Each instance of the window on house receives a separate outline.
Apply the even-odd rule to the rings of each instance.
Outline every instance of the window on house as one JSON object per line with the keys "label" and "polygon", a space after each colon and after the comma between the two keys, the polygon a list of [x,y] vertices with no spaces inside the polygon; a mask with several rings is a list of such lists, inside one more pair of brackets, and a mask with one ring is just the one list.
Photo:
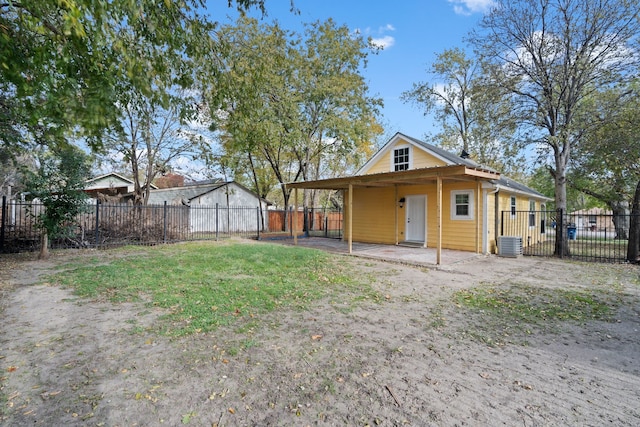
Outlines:
{"label": "window on house", "polygon": [[529,203],[529,227],[535,227],[536,223],[535,222],[535,202],[534,200],[530,200]]}
{"label": "window on house", "polygon": [[511,217],[514,218],[516,217],[516,197],[511,195],[510,202]]}
{"label": "window on house", "polygon": [[465,190],[461,191],[451,191],[451,218],[460,220],[461,219],[473,219],[474,205],[473,191],[469,190]]}
{"label": "window on house", "polygon": [[597,222],[597,217],[594,215],[589,215],[588,220],[589,224],[591,225],[595,225]]}
{"label": "window on house", "polygon": [[409,147],[398,148],[394,149],[394,153],[393,162],[394,171],[401,171],[409,169]]}

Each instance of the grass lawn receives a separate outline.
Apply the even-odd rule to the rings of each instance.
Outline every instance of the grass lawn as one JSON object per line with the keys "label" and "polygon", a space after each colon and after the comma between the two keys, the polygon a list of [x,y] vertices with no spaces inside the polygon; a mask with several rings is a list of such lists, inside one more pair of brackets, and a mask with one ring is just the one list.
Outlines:
{"label": "grass lawn", "polygon": [[271,244],[227,243],[201,242],[153,247],[131,247],[119,249],[123,255],[107,262],[99,254],[89,260],[84,259],[82,264],[67,264],[62,267],[64,271],[50,278],[50,282],[73,288],[78,296],[115,302],[147,301],[149,305],[166,309],[160,332],[172,336],[178,336],[199,332],[208,332],[242,318],[252,318],[280,307],[303,307],[315,300],[330,295],[337,297],[342,293],[356,291],[358,295],[374,294],[366,280],[350,273],[348,260],[316,250]]}

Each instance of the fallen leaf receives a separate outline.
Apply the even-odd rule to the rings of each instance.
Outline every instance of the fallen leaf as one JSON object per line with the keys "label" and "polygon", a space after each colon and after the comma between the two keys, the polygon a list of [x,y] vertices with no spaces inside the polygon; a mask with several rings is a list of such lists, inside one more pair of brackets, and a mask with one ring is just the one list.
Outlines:
{"label": "fallen leaf", "polygon": [[313,335],[311,336],[312,340],[319,340],[324,336],[319,334],[317,335]]}
{"label": "fallen leaf", "polygon": [[17,367],[15,366],[10,366],[7,368],[7,372],[13,372],[17,370]]}
{"label": "fallen leaf", "polygon": [[229,413],[234,414],[235,414],[235,410],[234,408],[230,408],[228,409]]}

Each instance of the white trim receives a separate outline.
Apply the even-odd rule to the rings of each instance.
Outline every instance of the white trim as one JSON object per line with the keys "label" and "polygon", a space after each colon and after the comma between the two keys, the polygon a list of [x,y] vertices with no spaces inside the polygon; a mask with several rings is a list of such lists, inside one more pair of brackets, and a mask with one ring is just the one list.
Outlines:
{"label": "white trim", "polygon": [[[406,203],[405,204],[405,241],[422,242],[424,247],[426,247],[428,230],[427,227],[427,216],[428,212],[427,205],[428,202],[426,194],[414,194],[405,196]],[[424,218],[424,224],[422,224],[424,234],[420,240],[410,239],[408,235],[408,227],[409,206],[414,203],[422,199],[424,200],[422,208],[422,215]],[[415,206],[420,206],[420,204],[416,204]]]}
{"label": "white trim", "polygon": [[517,208],[517,197],[514,195],[510,195],[510,200],[509,198],[510,203],[509,206],[510,218],[512,219],[516,218]]}
{"label": "white trim", "polygon": [[[528,214],[527,221],[529,229],[535,229],[536,227],[536,203],[535,199],[529,199]],[[533,214],[533,225],[531,225],[531,217]],[[531,209],[531,204],[533,201],[533,212]]]}
{"label": "white trim", "polygon": [[394,173],[396,164],[395,161],[395,151],[398,150],[408,148],[408,170],[413,169],[413,147],[408,144],[398,144],[390,149],[390,164],[389,171]]}
{"label": "white trim", "polygon": [[[474,220],[475,205],[474,194],[474,190],[471,189],[467,190],[450,190],[450,207],[451,205],[450,214],[451,220]],[[464,194],[468,195],[468,215],[456,215],[456,195],[460,195]]]}
{"label": "white trim", "polygon": [[[403,145],[408,145],[411,147],[410,160],[410,168],[412,168],[413,149],[417,147],[422,151],[429,154],[442,161],[447,165],[454,165],[451,161],[444,158],[426,147],[411,140],[411,138],[398,132],[371,158],[354,174],[355,176],[367,174],[371,167],[375,164],[400,141],[402,141]],[[392,171],[393,165],[393,160],[392,158],[391,163],[390,171]]]}
{"label": "white trim", "polygon": [[503,192],[526,196],[532,198],[536,200],[547,201],[553,201],[553,199],[545,196],[540,196],[526,191],[515,189],[512,187],[502,185],[498,184],[494,184],[494,188],[495,188],[499,191],[503,191]]}
{"label": "white trim", "polygon": [[489,253],[488,243],[489,239],[488,222],[488,191],[485,189],[483,189],[483,195],[482,193],[483,201],[483,210],[482,217],[483,215],[482,224],[482,252],[485,254]]}

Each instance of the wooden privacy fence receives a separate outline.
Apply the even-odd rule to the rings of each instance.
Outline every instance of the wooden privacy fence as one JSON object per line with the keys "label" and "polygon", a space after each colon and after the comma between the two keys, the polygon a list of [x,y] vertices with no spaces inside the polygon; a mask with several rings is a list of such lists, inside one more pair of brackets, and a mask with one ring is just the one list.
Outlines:
{"label": "wooden privacy fence", "polygon": [[[51,248],[99,248],[128,245],[150,245],[183,241],[214,240],[231,237],[259,239],[266,233],[291,234],[292,228],[293,210],[262,210],[258,207],[211,206],[159,205],[136,206],[129,204],[94,203],[88,203],[82,213],[78,215],[72,223],[66,224],[67,233],[50,240]],[[37,216],[45,210],[41,203],[10,201],[3,197],[0,213],[0,253],[31,251],[39,250],[41,231],[37,226]],[[300,212],[296,229],[315,236],[342,237],[342,212],[334,210],[310,208]]]}
{"label": "wooden privacy fence", "polygon": [[342,211],[338,209],[328,208],[304,208],[295,215],[293,209],[285,210],[269,210],[268,213],[269,232],[290,234],[294,231],[293,222],[296,221],[296,225],[295,230],[299,231],[311,236],[338,238],[342,238],[343,215]]}

